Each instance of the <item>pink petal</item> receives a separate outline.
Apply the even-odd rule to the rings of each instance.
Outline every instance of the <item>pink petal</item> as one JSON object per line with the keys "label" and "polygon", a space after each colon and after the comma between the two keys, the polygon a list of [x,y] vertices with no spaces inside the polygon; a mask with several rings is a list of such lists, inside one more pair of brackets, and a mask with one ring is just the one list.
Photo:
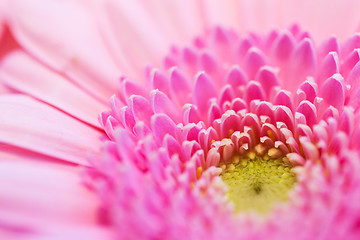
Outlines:
{"label": "pink petal", "polygon": [[178,109],[174,104],[168,97],[168,96],[160,91],[154,89],[151,93],[150,100],[152,108],[155,114],[156,113],[164,113],[177,122],[178,122],[180,118]]}
{"label": "pink petal", "polygon": [[193,92],[193,102],[198,108],[201,113],[206,113],[208,108],[209,102],[210,99],[217,96],[217,94],[215,86],[213,82],[205,73],[201,72],[196,77],[195,84]]}
{"label": "pink petal", "polygon": [[[287,89],[294,90],[294,88],[298,87],[301,82],[305,80],[309,76],[314,76],[316,69],[316,57],[315,52],[312,41],[306,38],[300,42],[296,48],[292,55],[292,60],[291,65],[293,77],[293,81],[288,81],[284,83]],[[291,83],[291,86],[288,85]]]}
{"label": "pink petal", "polygon": [[240,86],[242,85],[246,85],[246,84],[248,81],[245,75],[240,68],[236,65],[234,65],[229,71],[226,77],[226,83],[229,84],[235,89]]}
{"label": "pink petal", "polygon": [[340,51],[338,50],[340,49],[338,41],[336,37],[332,36],[333,37],[330,37],[323,42],[319,48],[319,54],[320,59],[324,58],[324,57],[329,54],[327,53],[334,52],[338,55]]}
{"label": "pink petal", "polygon": [[145,98],[141,96],[135,95],[134,95],[130,97],[129,102],[129,107],[131,108],[136,121],[143,121],[147,124],[150,125],[150,119],[153,114],[153,111],[149,101]]}
{"label": "pink petal", "polygon": [[161,143],[166,134],[169,134],[174,137],[176,136],[175,134],[176,126],[175,124],[167,115],[163,114],[156,114],[152,116],[151,121],[151,127],[157,141]]}
{"label": "pink petal", "polygon": [[[50,104],[85,122],[97,127],[99,126],[96,117],[102,110],[106,109],[105,104],[96,100],[96,99],[73,84],[70,83],[69,80],[44,67],[32,59],[26,54],[20,51],[16,51],[8,55],[1,64],[0,75],[1,80],[8,86],[18,91],[23,92]],[[22,68],[18,68],[20,64]]]}
{"label": "pink petal", "polygon": [[100,137],[104,135],[92,128],[45,104],[32,99],[32,98],[19,95],[2,95],[0,98],[0,109],[3,113],[0,118],[0,126],[1,130],[0,141],[54,157],[77,164],[88,165],[86,158],[89,154],[96,154],[101,144]]}
{"label": "pink petal", "polygon": [[336,52],[330,52],[325,58],[321,66],[318,82],[319,85],[321,85],[326,79],[330,77],[336,73],[339,73],[340,65],[338,56]]}
{"label": "pink petal", "polygon": [[315,98],[317,95],[317,86],[315,82],[307,80],[308,81],[306,81],[300,85],[299,89],[301,89],[306,95],[306,100],[307,100],[313,103]]}
{"label": "pink petal", "polygon": [[0,192],[1,198],[0,209],[1,213],[0,218],[0,228],[4,230],[4,224],[13,229],[27,229],[31,232],[40,234],[49,231],[53,228],[69,226],[86,227],[95,227],[98,221],[98,217],[97,212],[99,204],[98,199],[94,194],[86,189],[80,182],[78,168],[74,166],[55,161],[50,158],[28,151],[10,147],[0,153],[2,160],[0,163]]}
{"label": "pink petal", "polygon": [[45,64],[69,77],[84,89],[100,99],[106,100],[111,96],[116,85],[117,79],[120,75],[118,68],[110,56],[99,34],[90,12],[87,12],[85,7],[81,6],[78,2],[56,1],[40,1],[36,5],[30,0],[15,1],[7,1],[8,6],[6,18],[7,16],[12,31],[16,39],[25,49]]}
{"label": "pink petal", "polygon": [[255,80],[259,82],[262,86],[265,91],[266,94],[269,98],[272,88],[275,86],[279,86],[280,84],[280,82],[277,76],[276,77],[275,69],[270,68],[272,67],[265,66],[261,68],[260,69],[255,78]]}
{"label": "pink petal", "polygon": [[183,75],[181,71],[175,67],[170,70],[170,86],[172,97],[176,98],[181,105],[186,102],[189,98],[190,90],[190,85],[187,78]]}
{"label": "pink petal", "polygon": [[285,123],[288,128],[288,129],[292,130],[294,125],[294,121],[293,117],[292,112],[290,109],[285,106],[281,106],[281,105],[277,107],[275,111],[275,120],[278,121]]}
{"label": "pink petal", "polygon": [[340,109],[343,107],[345,99],[344,87],[342,83],[343,79],[341,75],[339,74],[335,74],[335,75],[327,79],[324,83],[320,90],[320,95],[324,100],[327,104],[331,105],[338,109]]}
{"label": "pink petal", "polygon": [[280,91],[279,91],[275,97],[274,101],[274,105],[283,105],[289,108],[290,109],[292,109],[292,103],[291,96],[290,92],[289,92],[282,90]]}
{"label": "pink petal", "polygon": [[261,100],[265,100],[265,93],[263,89],[259,83],[254,81],[250,81],[247,87],[245,95],[245,99],[248,104],[253,100],[257,99]]}
{"label": "pink petal", "polygon": [[155,70],[152,71],[151,76],[151,80],[153,88],[154,89],[158,89],[162,92],[169,96],[170,96],[170,90],[169,81],[160,71],[155,69]]}
{"label": "pink petal", "polygon": [[285,61],[288,60],[291,55],[293,50],[294,50],[295,44],[295,40],[291,33],[290,33],[287,31],[286,31],[279,35],[274,44],[272,50],[275,57],[275,58],[281,61]]}
{"label": "pink petal", "polygon": [[254,47],[250,48],[245,57],[245,68],[247,72],[250,79],[251,80],[255,79],[255,76],[260,67],[264,66],[266,63],[265,57],[262,52],[258,49]]}
{"label": "pink petal", "polygon": [[311,128],[317,121],[317,117],[316,113],[317,111],[315,107],[311,102],[307,101],[302,101],[298,107],[297,106],[296,112],[300,112],[301,113],[305,116],[306,120],[306,124],[310,126]]}
{"label": "pink petal", "polygon": [[349,84],[350,86],[350,92],[349,90],[350,95],[354,94],[359,88],[360,84],[360,62],[358,62],[353,68],[349,74],[348,78],[346,80],[346,84]]}

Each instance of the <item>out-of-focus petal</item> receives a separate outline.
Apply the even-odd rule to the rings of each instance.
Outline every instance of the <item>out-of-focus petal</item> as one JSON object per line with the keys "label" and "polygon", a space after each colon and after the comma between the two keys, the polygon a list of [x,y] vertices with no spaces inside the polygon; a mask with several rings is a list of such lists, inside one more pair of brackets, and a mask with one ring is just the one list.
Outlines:
{"label": "out-of-focus petal", "polygon": [[56,237],[70,234],[75,234],[86,228],[96,236],[105,231],[98,223],[97,213],[99,203],[97,197],[79,183],[79,170],[76,166],[64,164],[49,157],[25,150],[9,146],[2,145],[0,151],[1,160],[0,165],[0,239],[39,239],[40,235],[45,239],[61,239]]}
{"label": "out-of-focus petal", "polygon": [[5,18],[13,34],[20,45],[46,65],[63,74],[68,76],[80,86],[94,96],[105,101],[111,96],[116,83],[120,74],[120,72],[107,50],[103,41],[98,31],[96,23],[91,12],[81,5],[76,1],[37,1],[35,5],[34,2],[25,0],[17,1],[10,0],[5,2],[6,11]]}
{"label": "out-of-focus petal", "polygon": [[0,98],[0,110],[2,114],[0,116],[0,142],[6,143],[62,159],[74,163],[87,165],[86,157],[91,153],[95,154],[101,144],[100,139],[102,135],[100,132],[57,110],[43,103],[37,101],[29,97],[18,95],[2,95]]}
{"label": "out-of-focus petal", "polygon": [[28,94],[40,100],[52,105],[73,116],[85,122],[97,127],[99,124],[97,120],[98,113],[105,108],[105,104],[96,100],[96,99],[80,89],[64,77],[48,69],[34,60],[28,55],[21,51],[16,51],[6,56],[0,66],[0,80],[7,86],[20,92]]}

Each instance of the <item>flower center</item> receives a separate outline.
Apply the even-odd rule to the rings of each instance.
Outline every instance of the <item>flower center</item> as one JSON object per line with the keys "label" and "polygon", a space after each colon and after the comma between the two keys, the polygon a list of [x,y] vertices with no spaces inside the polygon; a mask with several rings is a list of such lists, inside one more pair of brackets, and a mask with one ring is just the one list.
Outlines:
{"label": "flower center", "polygon": [[292,165],[286,157],[282,158],[270,158],[268,154],[261,156],[251,151],[247,156],[234,156],[231,163],[225,165],[221,165],[222,171],[220,175],[222,179],[228,186],[228,199],[235,204],[235,212],[243,212],[254,211],[263,214],[269,212],[275,204],[282,201],[286,201],[288,195],[288,191],[293,187],[296,182],[296,177],[292,170]]}

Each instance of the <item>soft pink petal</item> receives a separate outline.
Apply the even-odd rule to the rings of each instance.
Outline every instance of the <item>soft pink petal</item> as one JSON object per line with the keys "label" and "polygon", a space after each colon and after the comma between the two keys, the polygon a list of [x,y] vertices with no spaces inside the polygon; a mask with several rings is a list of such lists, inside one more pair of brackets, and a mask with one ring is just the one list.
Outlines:
{"label": "soft pink petal", "polygon": [[30,0],[11,0],[6,2],[6,14],[5,16],[16,39],[25,49],[45,64],[69,77],[83,88],[94,96],[105,101],[110,97],[112,93],[120,73],[111,57],[105,48],[105,45],[100,36],[91,12],[86,11],[86,8],[82,6],[76,1],[61,1],[49,0],[39,1],[35,4]]}
{"label": "soft pink petal", "polygon": [[[0,239],[48,239],[45,237],[66,235],[66,232],[61,233],[61,229],[69,233],[73,232],[82,231],[86,228],[98,237],[100,232],[107,232],[99,224],[97,212],[99,206],[99,202],[98,198],[81,184],[79,176],[79,170],[76,166],[63,164],[63,162],[55,161],[48,157],[9,146],[1,146],[0,156],[2,160],[0,163],[0,233]],[[11,238],[2,238],[5,236],[11,236]]]}
{"label": "soft pink petal", "polygon": [[100,138],[103,135],[98,131],[51,107],[43,103],[37,101],[29,97],[18,95],[2,95],[0,98],[0,110],[2,113],[0,117],[0,142],[6,143],[58,158],[74,163],[87,165],[86,157],[90,154],[95,154],[98,150],[101,143]]}
{"label": "soft pink petal", "polygon": [[25,53],[21,51],[16,51],[6,56],[4,60],[2,61],[0,71],[0,78],[4,83],[5,85],[17,90],[17,91],[26,93],[40,100],[48,103],[77,118],[94,126],[99,126],[97,119],[98,113],[106,108],[105,104],[97,100],[77,87],[62,76],[51,71],[35,61]]}
{"label": "soft pink petal", "polygon": [[117,62],[127,62],[129,67],[126,73],[137,77],[141,77],[142,70],[146,64],[159,65],[161,58],[166,52],[171,43],[160,27],[155,23],[154,19],[148,9],[145,9],[144,5],[137,1],[123,1],[108,0],[106,1],[97,1],[95,5],[99,23],[99,29],[103,36]]}

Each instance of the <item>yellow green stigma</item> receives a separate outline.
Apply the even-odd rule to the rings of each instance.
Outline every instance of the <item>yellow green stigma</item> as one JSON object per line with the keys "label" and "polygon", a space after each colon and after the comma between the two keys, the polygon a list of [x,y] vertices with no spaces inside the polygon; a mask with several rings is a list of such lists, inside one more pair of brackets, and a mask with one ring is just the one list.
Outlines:
{"label": "yellow green stigma", "polygon": [[244,212],[253,211],[264,214],[268,212],[276,203],[287,200],[289,190],[292,189],[296,181],[296,177],[292,170],[291,162],[290,164],[286,158],[270,158],[268,154],[261,156],[252,153],[246,157],[234,156],[232,163],[221,166],[222,172],[220,175],[222,179],[228,186],[228,199],[233,202],[235,206],[235,212]]}

